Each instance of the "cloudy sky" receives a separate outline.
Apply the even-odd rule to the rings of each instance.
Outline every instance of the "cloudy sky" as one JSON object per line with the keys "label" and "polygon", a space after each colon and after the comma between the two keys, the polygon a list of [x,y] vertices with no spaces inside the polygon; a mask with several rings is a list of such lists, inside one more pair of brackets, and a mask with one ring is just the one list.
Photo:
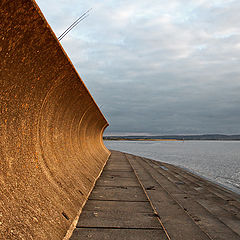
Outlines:
{"label": "cloudy sky", "polygon": [[87,0],[36,0],[57,37],[84,12],[90,8],[93,8],[89,16],[68,34],[61,42],[68,55],[99,106],[111,125],[106,131],[106,135],[123,134],[146,134],[150,135],[167,134],[194,134],[213,133],[240,134],[240,8],[240,0],[130,0]]}

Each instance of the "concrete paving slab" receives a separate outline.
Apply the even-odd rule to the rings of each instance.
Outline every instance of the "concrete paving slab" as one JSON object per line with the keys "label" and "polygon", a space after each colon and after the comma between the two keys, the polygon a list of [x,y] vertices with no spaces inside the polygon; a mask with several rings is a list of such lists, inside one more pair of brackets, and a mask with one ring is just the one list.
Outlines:
{"label": "concrete paving slab", "polygon": [[101,177],[97,182],[96,186],[119,186],[134,187],[139,186],[139,184],[136,177],[134,176],[133,178],[129,178],[113,177],[114,178]]}
{"label": "concrete paving slab", "polygon": [[104,169],[104,170],[119,171],[132,171],[132,169],[130,165],[124,164],[122,164],[118,163],[120,164],[115,163],[117,164],[109,164],[109,165],[107,164]]}
{"label": "concrete paving slab", "polygon": [[126,178],[134,178],[135,176],[134,172],[132,171],[109,171],[105,170],[101,175],[102,178],[108,177],[109,178],[117,177]]}
{"label": "concrete paving slab", "polygon": [[115,187],[108,187],[98,186],[98,188],[93,190],[89,198],[91,200],[103,200],[122,201],[148,201],[146,196],[142,190],[143,189],[139,186],[135,187],[127,187],[123,186]]}
{"label": "concrete paving slab", "polygon": [[74,234],[71,238],[71,240],[84,240],[88,239],[95,240],[115,240],[119,239],[124,240],[167,240],[167,238],[163,230],[153,230],[133,229],[109,229],[93,228],[95,229],[87,228],[77,228],[74,233]]}
{"label": "concrete paving slab", "polygon": [[106,212],[98,211],[87,211],[84,209],[83,213],[82,213],[78,223],[77,222],[77,227],[95,227],[122,228],[135,228],[139,229],[143,228],[144,229],[161,229],[161,226],[153,212],[152,210],[152,213],[142,213],[121,211],[120,210],[118,214],[114,214],[114,212],[109,211],[111,212],[105,211]]}
{"label": "concrete paving slab", "polygon": [[119,201],[110,201],[88,200],[84,208],[84,210],[89,211],[101,211],[112,212],[115,214],[119,214],[119,212],[126,212],[130,214],[138,212],[139,213],[152,213],[153,211],[152,207],[150,206],[148,201],[146,202],[131,202],[127,201],[123,202]]}

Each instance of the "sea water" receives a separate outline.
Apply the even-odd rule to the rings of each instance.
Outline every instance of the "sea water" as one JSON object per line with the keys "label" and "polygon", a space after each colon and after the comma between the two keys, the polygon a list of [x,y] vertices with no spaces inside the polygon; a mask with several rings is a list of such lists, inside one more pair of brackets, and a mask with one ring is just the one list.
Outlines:
{"label": "sea water", "polygon": [[240,194],[240,141],[104,141],[107,148],[121,151],[168,163],[184,168],[207,179],[224,186],[229,189]]}

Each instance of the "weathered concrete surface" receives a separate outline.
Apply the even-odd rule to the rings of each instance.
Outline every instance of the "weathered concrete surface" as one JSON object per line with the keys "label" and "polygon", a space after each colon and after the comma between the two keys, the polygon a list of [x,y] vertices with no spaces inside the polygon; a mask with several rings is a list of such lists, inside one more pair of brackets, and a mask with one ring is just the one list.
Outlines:
{"label": "weathered concrete surface", "polygon": [[90,239],[95,240],[102,239],[126,240],[131,239],[146,240],[167,240],[167,237],[160,223],[158,218],[150,204],[146,195],[132,168],[124,154],[114,151],[107,163],[102,174],[98,180],[81,214],[75,230],[71,238],[73,240],[81,240]]}
{"label": "weathered concrete surface", "polygon": [[172,165],[130,155],[127,157],[146,193],[153,207],[160,217],[160,219],[171,239],[176,239],[180,240],[189,239],[213,239],[224,240],[229,239],[240,240],[240,196],[217,185],[209,182],[201,178]]}
{"label": "weathered concrete surface", "polygon": [[84,208],[71,238],[73,240],[94,239],[122,239],[160,239],[183,240],[210,240],[214,239],[223,240],[240,240],[240,196],[179,168],[172,165],[136,156],[115,151],[112,151],[112,154],[89,198]]}
{"label": "weathered concrete surface", "polygon": [[34,1],[28,0],[0,0],[0,133],[0,239],[62,239],[83,206],[110,153],[103,144],[102,133],[108,124],[75,70]]}

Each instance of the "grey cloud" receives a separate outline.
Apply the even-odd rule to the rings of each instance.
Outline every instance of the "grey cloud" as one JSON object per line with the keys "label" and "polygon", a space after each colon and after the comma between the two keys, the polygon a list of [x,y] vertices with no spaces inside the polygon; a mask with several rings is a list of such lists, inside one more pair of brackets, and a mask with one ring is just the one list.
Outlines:
{"label": "grey cloud", "polygon": [[110,126],[106,133],[143,133],[147,134],[218,133],[240,133],[239,123],[240,117],[239,103],[240,104],[239,58],[240,50],[240,14],[240,5],[239,1],[176,0],[168,1],[164,0],[134,1],[93,1],[65,0],[57,1],[37,0],[42,10],[56,34],[60,35],[80,14],[93,6],[93,10],[88,18],[63,39],[61,43],[98,104],[103,105],[101,109],[109,121]]}

